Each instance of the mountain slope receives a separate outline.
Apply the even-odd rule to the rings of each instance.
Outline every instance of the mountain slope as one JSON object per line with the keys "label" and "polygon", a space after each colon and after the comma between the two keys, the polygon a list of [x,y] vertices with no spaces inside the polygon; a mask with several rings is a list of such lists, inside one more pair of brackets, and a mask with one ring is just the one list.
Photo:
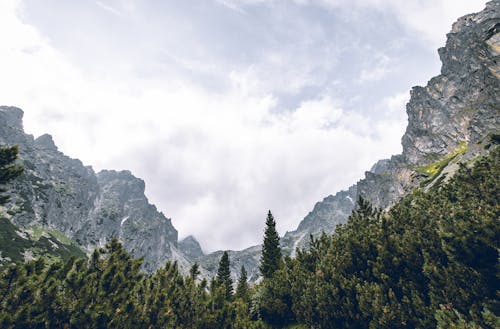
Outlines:
{"label": "mountain slope", "polygon": [[[310,234],[316,235],[322,232],[332,233],[337,224],[345,222],[355,206],[356,200],[360,195],[382,209],[389,207],[417,186],[430,186],[448,178],[457,170],[459,162],[464,162],[483,154],[488,145],[500,135],[499,115],[500,41],[500,1],[496,0],[488,3],[482,12],[461,17],[453,26],[445,47],[439,50],[442,66],[441,74],[431,79],[426,87],[413,87],[407,108],[408,126],[402,139],[403,153],[376,163],[363,179],[348,189],[329,196],[315,206],[294,231],[286,233],[282,240],[284,254],[293,254],[296,249],[307,246]],[[200,262],[202,275],[214,276],[222,251],[205,256],[196,240],[191,237],[178,243],[177,233],[170,220],[149,203],[144,194],[144,182],[127,171],[103,171],[96,174],[91,167],[86,167],[78,160],[72,159],[59,152],[48,134],[35,138],[24,133],[22,126],[22,110],[11,107],[0,107],[0,145],[19,145],[21,161],[26,170],[23,177],[12,184],[12,198],[5,210],[14,224],[24,229],[39,228],[58,230],[89,250],[102,245],[113,236],[119,237],[128,251],[135,257],[145,257],[145,270],[152,271],[170,260],[177,260],[184,271],[195,262]],[[242,265],[246,266],[250,280],[257,280],[260,246],[254,246],[241,251],[229,251],[233,276],[237,274]]]}
{"label": "mountain slope", "polygon": [[[500,134],[499,116],[500,112],[500,0],[487,3],[486,8],[481,12],[464,16],[455,23],[447,37],[446,46],[438,50],[442,64],[441,74],[431,79],[425,87],[414,87],[411,91],[411,98],[406,108],[408,116],[408,126],[402,139],[403,153],[378,162],[366,173],[364,178],[346,190],[327,197],[316,204],[311,212],[301,221],[296,230],[286,233],[280,242],[286,254],[293,255],[296,248],[302,248],[308,245],[310,235],[317,235],[322,232],[332,233],[337,225],[345,222],[352,211],[359,196],[368,200],[377,207],[387,208],[421,184],[430,186],[435,182],[449,178],[458,168],[457,163],[467,161],[483,153],[488,144]],[[257,247],[234,253],[233,268],[236,272],[244,264],[249,270],[249,277],[258,277],[258,270],[252,254]],[[240,260],[251,260],[248,264]]]}
{"label": "mountain slope", "polygon": [[181,267],[188,268],[191,264],[177,247],[177,232],[170,220],[149,203],[144,194],[145,182],[135,177],[128,171],[102,171],[96,174],[91,167],[86,167],[78,160],[70,158],[59,152],[50,135],[43,135],[35,139],[23,132],[22,121],[23,113],[19,108],[1,106],[0,111],[0,145],[19,145],[21,163],[25,169],[25,173],[10,186],[11,200],[5,209],[12,223],[22,228],[33,228],[55,229],[85,247],[89,251],[98,246],[103,246],[111,237],[118,236],[127,250],[135,257],[144,257],[144,268],[148,271],[154,270],[170,260],[178,260]]}
{"label": "mountain slope", "polygon": [[0,266],[14,262],[15,263],[27,261],[42,255],[49,259],[58,259],[68,261],[71,257],[80,258],[85,258],[85,253],[76,243],[65,237],[57,231],[37,228],[27,229],[20,229],[13,224],[6,218],[0,216]]}
{"label": "mountain slope", "polygon": [[414,87],[411,92],[411,99],[407,105],[408,125],[402,140],[403,150],[402,154],[378,162],[370,171],[365,173],[365,178],[346,191],[342,191],[319,202],[299,225],[296,231],[287,233],[282,241],[291,253],[290,247],[299,241],[302,247],[310,232],[315,234],[321,231],[332,232],[337,223],[344,222],[354,207],[354,201],[361,195],[378,207],[387,208],[422,182],[434,179],[438,171],[453,172],[444,168],[482,153],[484,143],[488,142],[488,136],[499,133],[500,87],[500,65],[498,61],[500,53],[500,5],[498,1],[491,1],[483,12],[462,17],[453,25],[452,30],[447,36],[446,46],[438,50],[442,63],[441,75],[431,79],[425,87]]}

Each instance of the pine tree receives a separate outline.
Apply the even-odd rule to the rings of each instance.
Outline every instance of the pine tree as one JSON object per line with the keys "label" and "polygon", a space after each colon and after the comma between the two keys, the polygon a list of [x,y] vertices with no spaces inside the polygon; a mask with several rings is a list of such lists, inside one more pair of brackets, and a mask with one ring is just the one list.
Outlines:
{"label": "pine tree", "polygon": [[247,301],[249,296],[248,289],[247,274],[246,270],[244,266],[241,267],[240,277],[238,281],[236,292],[236,297],[239,298],[244,299],[242,300]]}
{"label": "pine tree", "polygon": [[190,269],[189,274],[189,276],[193,282],[195,282],[199,274],[200,274],[199,267],[198,263],[195,262]]}
{"label": "pine tree", "polygon": [[[23,168],[19,166],[14,164],[15,160],[17,159],[18,153],[18,146],[14,146],[10,147],[0,147],[0,186],[4,185],[13,179],[19,176],[23,172]],[[7,191],[2,187],[0,187],[0,205],[4,204],[8,201],[9,197],[2,194]]]}
{"label": "pine tree", "polygon": [[281,250],[279,244],[279,236],[276,230],[276,223],[270,210],[267,216],[266,223],[266,227],[264,235],[264,240],[262,249],[261,260],[260,264],[259,269],[263,277],[268,279],[272,277],[275,271],[279,269],[281,261]]}
{"label": "pine tree", "polygon": [[225,289],[225,295],[227,300],[229,300],[233,292],[233,283],[231,278],[229,257],[227,251],[225,251],[219,263],[219,267],[218,268],[216,281],[218,286],[223,286]]}

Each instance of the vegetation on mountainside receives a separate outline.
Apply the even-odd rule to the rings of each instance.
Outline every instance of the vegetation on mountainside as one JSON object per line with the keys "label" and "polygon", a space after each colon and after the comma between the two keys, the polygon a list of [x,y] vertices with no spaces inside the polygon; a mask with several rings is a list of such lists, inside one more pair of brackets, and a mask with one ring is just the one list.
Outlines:
{"label": "vegetation on mountainside", "polygon": [[[34,227],[28,230],[18,228],[7,219],[0,214],[0,266],[14,262],[21,262],[42,256],[46,256],[46,262],[54,262],[60,260],[68,260],[72,257],[85,257],[84,251],[75,243],[56,230],[48,229],[40,227]],[[6,192],[5,185],[20,176],[23,172],[23,168],[16,164],[18,153],[18,146],[0,147],[0,206],[8,202],[9,198],[5,193]]]}
{"label": "vegetation on mountainside", "polygon": [[417,172],[428,177],[432,180],[435,177],[440,174],[443,169],[454,159],[459,155],[464,153],[467,149],[467,142],[461,142],[458,146],[457,150],[447,155],[443,158],[435,162],[429,164],[425,166],[419,167],[417,168]]}
{"label": "vegetation on mountainside", "polygon": [[463,166],[446,185],[433,187],[426,194],[418,190],[403,199],[385,214],[362,199],[346,224],[339,226],[334,234],[312,239],[309,251],[298,251],[295,258],[277,259],[277,268],[253,287],[247,287],[239,280],[235,295],[232,291],[232,282],[228,273],[230,259],[224,255],[219,264],[219,275],[208,282],[197,278],[199,272],[196,264],[186,278],[180,274],[176,263],[168,263],[154,274],[148,275],[140,271],[141,260],[131,259],[117,240],[110,241],[104,248],[96,250],[89,260],[81,259],[47,265],[43,258],[25,264],[11,265],[0,273],[0,327],[7,328],[330,328],[500,328],[499,276],[500,210],[498,199],[500,192],[500,151],[498,147],[491,150],[490,155],[475,162],[472,168]]}
{"label": "vegetation on mountainside", "polygon": [[267,279],[272,278],[275,272],[279,269],[281,261],[282,256],[280,247],[279,242],[279,236],[276,230],[276,224],[273,216],[270,210],[267,216],[261,257],[260,266],[259,267],[262,277]]}
{"label": "vegetation on mountainside", "polygon": [[15,162],[18,156],[18,146],[13,146],[11,147],[0,147],[0,206],[5,204],[9,200],[8,196],[4,194],[6,191],[4,185],[10,181],[21,175],[23,171],[22,167],[15,164]]}

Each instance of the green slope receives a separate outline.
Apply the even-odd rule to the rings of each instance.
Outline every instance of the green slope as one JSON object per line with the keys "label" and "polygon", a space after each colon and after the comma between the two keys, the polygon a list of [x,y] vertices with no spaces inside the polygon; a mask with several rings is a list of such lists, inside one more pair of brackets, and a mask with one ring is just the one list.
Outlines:
{"label": "green slope", "polygon": [[11,263],[23,262],[28,259],[37,258],[42,255],[46,256],[49,259],[55,260],[58,259],[67,260],[72,257],[81,258],[86,257],[84,251],[78,246],[58,231],[46,229],[38,227],[27,230],[19,228],[13,224],[5,217],[0,217],[0,266]]}

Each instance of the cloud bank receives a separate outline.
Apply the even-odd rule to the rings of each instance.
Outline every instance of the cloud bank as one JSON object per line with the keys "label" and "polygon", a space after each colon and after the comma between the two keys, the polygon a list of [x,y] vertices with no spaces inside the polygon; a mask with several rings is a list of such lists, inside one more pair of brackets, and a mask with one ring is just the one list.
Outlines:
{"label": "cloud bank", "polygon": [[454,7],[460,16],[472,7],[468,1],[421,2],[337,1],[223,1],[189,2],[176,5],[151,1],[101,1],[72,3],[50,0],[42,4],[28,0],[0,2],[0,103],[22,107],[25,111],[25,129],[34,134],[51,133],[62,151],[97,169],[128,169],[146,181],[146,194],[171,219],[181,236],[195,235],[206,251],[243,248],[261,241],[267,209],[273,210],[281,234],[296,227],[316,201],[356,182],[376,160],[400,152],[400,140],[406,121],[404,110],[409,86],[438,73],[434,45],[441,42],[441,14]]}

